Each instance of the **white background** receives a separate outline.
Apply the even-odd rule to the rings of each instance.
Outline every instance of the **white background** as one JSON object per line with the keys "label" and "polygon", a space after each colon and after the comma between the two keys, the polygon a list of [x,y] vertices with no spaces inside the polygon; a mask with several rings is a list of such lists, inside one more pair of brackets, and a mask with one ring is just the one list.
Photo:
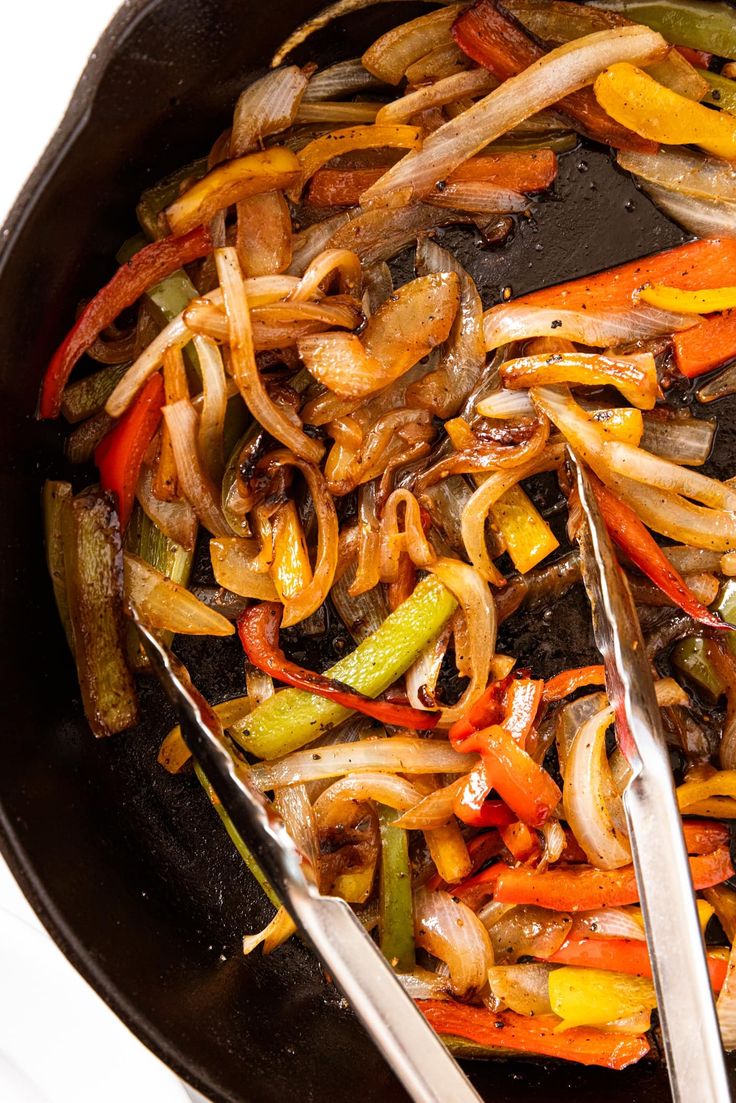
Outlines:
{"label": "white background", "polygon": [[[44,932],[35,954],[30,928],[42,929],[0,857],[0,965],[4,970],[0,980],[0,1098],[3,1103],[20,1103],[31,1098],[10,1066],[13,1061],[33,1084],[33,1098],[48,1103],[82,1103],[87,1100],[133,1100],[137,1103],[167,1103],[188,1098],[176,1078],[142,1047],[72,969]],[[3,141],[0,167],[0,225],[62,117],[89,54],[118,5],[118,0],[2,0],[2,24],[0,36],[0,132]],[[41,1004],[60,1008],[53,1027],[33,1039],[33,1068],[24,1067],[23,1047],[11,1038],[24,1013],[23,1003],[32,984],[37,983]],[[29,945],[30,958],[16,988],[13,984],[13,967]],[[38,1003],[29,1009],[36,1028],[44,1021]],[[96,1090],[90,1086],[96,1063],[104,1067]],[[31,975],[35,963],[40,975]]]}

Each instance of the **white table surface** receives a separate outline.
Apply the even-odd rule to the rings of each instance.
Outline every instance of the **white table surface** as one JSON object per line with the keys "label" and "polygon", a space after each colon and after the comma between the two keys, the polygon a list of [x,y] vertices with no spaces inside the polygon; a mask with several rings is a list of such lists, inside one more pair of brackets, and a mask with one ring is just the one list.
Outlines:
{"label": "white table surface", "polygon": [[[63,116],[82,69],[102,31],[118,7],[118,0],[26,0],[16,3],[3,3],[2,33],[0,37],[0,125],[3,137],[3,153],[0,171],[0,224]],[[137,1041],[80,976],[69,967],[74,997],[92,1006],[92,1020],[102,1037],[109,1039],[110,1031],[118,1031],[120,1052],[134,1052],[129,1047],[136,1047],[136,1063],[150,1061],[150,1094],[139,1095],[135,1103],[157,1103],[163,1076],[177,1082],[169,1093],[186,1103],[187,1096],[205,1103],[201,1096],[179,1088],[177,1079]],[[4,862],[0,856],[0,913],[9,912],[42,933],[52,951],[65,961],[40,924]],[[85,1052],[94,1052],[95,1038],[88,1035],[80,1042],[79,1061],[85,1061]],[[75,1094],[54,1094],[48,1103],[79,1103]],[[102,1082],[98,1099],[109,1098]],[[17,1103],[5,1094],[1,1103]],[[0,978],[0,1011],[2,1007],[3,986]],[[42,1060],[43,1041],[40,1037],[39,1056]]]}

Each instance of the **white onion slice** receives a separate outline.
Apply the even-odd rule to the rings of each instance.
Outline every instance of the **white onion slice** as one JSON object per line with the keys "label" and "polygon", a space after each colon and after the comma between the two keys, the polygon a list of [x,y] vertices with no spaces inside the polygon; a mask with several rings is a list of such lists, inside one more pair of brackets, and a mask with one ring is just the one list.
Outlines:
{"label": "white onion slice", "polygon": [[367,801],[377,801],[386,806],[403,811],[415,805],[421,798],[421,793],[408,781],[398,775],[372,772],[347,775],[334,783],[322,793],[315,803],[314,812],[321,829],[352,822],[361,815],[360,804]]}
{"label": "white onion slice", "polygon": [[616,473],[654,487],[658,487],[695,500],[712,507],[732,511],[736,510],[736,490],[716,480],[647,452],[643,449],[620,441],[610,441],[602,444],[602,460]]}
{"label": "white onion slice", "polygon": [[293,123],[302,97],[307,86],[308,79],[299,67],[292,65],[267,74],[258,80],[248,85],[241,94],[235,107],[230,144],[230,158],[238,157],[250,151],[264,138],[287,128]]}
{"label": "white onion slice", "polygon": [[197,518],[190,504],[184,499],[165,501],[158,499],[153,493],[154,471],[147,463],[142,465],[136,490],[136,496],[144,512],[161,530],[167,537],[188,551],[193,551],[197,534]]}
{"label": "white onion slice", "polygon": [[244,936],[242,941],[243,953],[246,957],[261,945],[265,956],[269,954],[289,938],[296,930],[295,924],[284,907],[280,907],[270,922],[259,932]]}
{"label": "white onion slice", "polygon": [[699,466],[705,463],[711,452],[716,429],[716,420],[691,416],[661,417],[657,416],[657,411],[643,413],[644,430],[639,447],[675,463],[691,466]]}
{"label": "white onion slice", "polygon": [[562,338],[599,348],[615,347],[662,334],[667,334],[690,328],[698,322],[693,317],[640,304],[623,311],[598,312],[539,307],[520,302],[498,305],[487,310],[484,316],[484,334],[487,351],[491,351],[512,341],[540,337]]}
{"label": "white onion slice", "polygon": [[517,965],[503,965],[491,967],[487,973],[492,996],[502,1004],[518,1014],[530,1016],[537,1015],[547,1015],[551,1013],[551,1007],[549,999],[549,975],[553,967],[543,963],[528,963]]}
{"label": "white onion slice", "polygon": [[504,419],[509,418],[518,418],[533,419],[536,415],[535,409],[527,393],[523,391],[513,391],[502,389],[483,399],[476,407],[477,412],[484,417]]}
{"label": "white onion slice", "polygon": [[736,202],[728,200],[707,200],[685,195],[667,188],[647,182],[642,182],[642,187],[652,200],[662,211],[692,234],[704,239],[725,237],[736,238]]}
{"label": "white onion slice", "polygon": [[565,818],[592,865],[607,870],[619,868],[631,863],[631,851],[627,841],[617,837],[608,807],[614,797],[615,789],[606,755],[606,732],[613,719],[613,710],[609,706],[586,721],[579,729],[573,739],[567,755],[563,801]]}
{"label": "white onion slice", "polygon": [[685,147],[661,147],[656,154],[628,151],[619,151],[616,158],[620,167],[650,183],[687,195],[704,200],[736,200],[736,169],[732,163],[691,150]]}
{"label": "white onion slice", "polygon": [[201,524],[216,536],[230,535],[232,531],[222,512],[219,500],[220,496],[211,478],[204,468],[198,452],[198,419],[191,402],[186,398],[163,407],[163,415],[168,428],[175,460],[178,481],[182,492],[193,508]]}
{"label": "white onion slice", "polygon": [[224,467],[223,444],[223,437],[227,404],[227,383],[221,354],[216,344],[209,338],[198,335],[193,338],[202,374],[203,400],[200,416],[198,434],[198,447],[204,466],[213,479],[221,479]]}
{"label": "white onion slice", "polygon": [[348,744],[330,745],[306,751],[298,751],[280,760],[255,764],[249,775],[254,784],[263,790],[362,771],[376,771],[411,774],[434,773],[468,773],[475,764],[477,756],[458,754],[445,739],[422,739],[397,736],[389,738],[359,740]]}
{"label": "white onion slice", "polygon": [[605,32],[597,32],[551,51],[518,75],[505,81],[486,97],[427,137],[420,149],[405,156],[360,197],[362,205],[405,203],[430,191],[437,181],[443,179],[462,162],[529,117],[591,82],[607,67],[618,62],[645,62],[663,56],[669,47],[660,35],[643,27],[624,27]]}
{"label": "white onion slice", "polygon": [[106,402],[105,410],[111,417],[118,418],[123,414],[138,392],[151,375],[161,367],[167,349],[182,348],[191,340],[192,335],[185,323],[183,312],[173,319],[149,344],[120,380]]}
{"label": "white onion slice", "polygon": [[449,999],[450,979],[448,974],[434,972],[417,966],[412,972],[397,974],[397,978],[408,995],[414,1000],[423,999]]}
{"label": "white onion slice", "polygon": [[725,983],[716,1001],[716,1005],[723,1047],[728,1051],[736,1049],[736,942],[734,942],[731,949]]}
{"label": "white onion slice", "polygon": [[234,634],[234,626],[224,617],[200,601],[187,589],[168,578],[142,559],[129,553],[125,553],[124,560],[125,588],[126,597],[139,611],[145,622],[154,628],[183,634],[196,635],[227,636]]}
{"label": "white onion slice", "polygon": [[423,888],[414,893],[414,913],[416,944],[448,965],[453,994],[459,997],[468,998],[480,993],[487,983],[487,971],[493,964],[493,949],[486,929],[471,909],[445,892],[430,892]]}
{"label": "white onion slice", "polygon": [[495,602],[488,584],[474,567],[455,559],[441,557],[427,567],[455,596],[465,617],[467,631],[463,634],[470,650],[468,655],[457,657],[458,669],[467,668],[470,672],[470,680],[459,701],[452,707],[443,709],[440,723],[447,727],[464,715],[469,707],[480,695],[487,685],[491,660],[495,650],[497,623]]}
{"label": "white onion slice", "polygon": [[381,107],[376,119],[377,124],[401,124],[407,122],[416,114],[428,108],[452,103],[462,96],[472,96],[485,95],[498,86],[498,80],[485,69],[473,69],[448,76],[433,83],[420,88]]}
{"label": "white onion slice", "polygon": [[463,776],[451,783],[426,795],[395,821],[395,825],[407,829],[431,830],[445,825],[452,820],[455,797],[464,789],[467,782],[467,776]]}
{"label": "white onion slice", "polygon": [[346,95],[355,94],[382,86],[382,82],[364,68],[359,57],[337,63],[314,74],[310,79],[302,99],[302,104],[330,101]]}
{"label": "white onion slice", "polygon": [[594,911],[576,913],[573,917],[573,923],[568,937],[576,939],[589,938],[593,939],[622,938],[637,941],[645,941],[646,937],[643,925],[625,908],[604,908]]}
{"label": "white onion slice", "polygon": [[359,213],[359,208],[355,208],[345,211],[341,211],[329,218],[313,224],[293,238],[292,261],[287,273],[292,276],[302,276],[306,271],[310,263],[327,248],[328,244],[336,232]]}
{"label": "white onion slice", "polygon": [[231,534],[210,541],[210,558],[215,579],[218,584],[228,590],[243,597],[264,601],[279,601],[278,595],[270,575],[257,568],[256,564],[259,548],[256,542],[236,537]]}

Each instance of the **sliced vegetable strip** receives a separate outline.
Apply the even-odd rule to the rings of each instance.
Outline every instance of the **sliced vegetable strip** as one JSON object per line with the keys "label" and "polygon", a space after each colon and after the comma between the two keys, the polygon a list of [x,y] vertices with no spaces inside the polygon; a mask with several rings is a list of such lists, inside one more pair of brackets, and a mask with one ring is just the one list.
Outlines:
{"label": "sliced vegetable strip", "polygon": [[101,484],[104,490],[112,491],[115,495],[122,530],[127,526],[135,496],[136,488],[144,456],[161,420],[163,403],[165,399],[163,378],[159,372],[149,379],[135,401],[123,415],[114,427],[103,439],[95,450],[95,462],[99,470]]}
{"label": "sliced vegetable strip", "polygon": [[386,701],[375,701],[332,679],[307,670],[287,660],[278,643],[278,634],[283,608],[278,602],[267,602],[249,607],[238,620],[238,633],[249,661],[271,676],[296,688],[319,695],[343,707],[369,715],[383,723],[407,728],[430,729],[435,726],[440,713],[420,710]]}
{"label": "sliced vegetable strip", "polygon": [[623,1069],[639,1060],[649,1052],[649,1044],[646,1038],[590,1028],[577,1027],[560,1034],[555,1029],[559,1021],[555,1016],[524,1016],[511,1011],[493,1013],[483,1008],[472,1007],[449,1000],[435,1001],[418,1001],[418,1006],[435,1030],[446,1038],[462,1038],[489,1049],[524,1053],[573,1061],[585,1065],[596,1065],[613,1069]]}
{"label": "sliced vegetable strip", "polygon": [[[633,866],[623,867],[616,870],[601,870],[588,866],[550,868],[542,873],[525,867],[499,869],[495,868],[495,888],[494,899],[507,904],[532,904],[561,911],[583,911],[606,907],[617,907],[638,902],[639,898]],[[690,857],[690,868],[694,886],[697,891],[717,885],[734,875],[728,847],[720,847],[709,854]]]}
{"label": "sliced vegetable strip", "polygon": [[736,311],[730,310],[702,320],[693,328],[675,335],[674,340],[674,347],[676,363],[682,374],[690,378],[696,377],[736,357]]}
{"label": "sliced vegetable strip", "polygon": [[39,418],[56,417],[60,413],[63,388],[75,364],[104,329],[111,325],[124,309],[134,304],[145,291],[183,266],[207,255],[212,250],[212,241],[208,229],[200,227],[178,237],[169,237],[152,243],[139,250],[127,263],[121,266],[112,278],[87,305],[66,337],[55,353],[44,376],[39,404]]}
{"label": "sliced vegetable strip", "polygon": [[702,604],[691,591],[682,577],[669,561],[664,552],[632,509],[596,478],[593,484],[596,497],[609,533],[614,541],[639,569],[677,605],[695,619],[711,628],[730,629],[728,624]]}
{"label": "sliced vegetable strip", "polygon": [[[453,27],[453,36],[458,44],[474,61],[488,69],[500,80],[504,81],[520,73],[544,56],[544,50],[525,33],[519,24],[505,17],[498,9],[495,0],[482,0],[462,14]],[[558,106],[577,127],[589,137],[620,149],[654,152],[656,146],[621,126],[598,105],[590,88],[583,88],[562,99]]]}
{"label": "sliced vegetable strip", "polygon": [[[626,974],[651,978],[653,974],[646,942],[632,939],[621,939],[609,938],[576,940],[569,939],[553,954],[544,959],[559,964],[580,966],[613,971]],[[727,969],[727,963],[725,959],[712,954],[707,954],[707,962],[713,988],[717,993],[723,987]]]}
{"label": "sliced vegetable strip", "polygon": [[[412,594],[384,622],[376,632],[327,672],[327,676],[365,694],[376,696],[385,690],[411,666],[421,652],[438,634],[457,607],[456,600],[438,580],[429,577],[418,583]],[[260,705],[251,713],[238,737],[246,748],[261,757],[271,759],[314,740],[326,729],[334,726],[349,715],[350,709],[312,694],[293,689],[282,691]]]}
{"label": "sliced vegetable strip", "polygon": [[599,665],[579,668],[565,671],[545,682],[543,694],[544,702],[549,703],[562,699],[582,687],[593,685],[605,685],[605,668]]}

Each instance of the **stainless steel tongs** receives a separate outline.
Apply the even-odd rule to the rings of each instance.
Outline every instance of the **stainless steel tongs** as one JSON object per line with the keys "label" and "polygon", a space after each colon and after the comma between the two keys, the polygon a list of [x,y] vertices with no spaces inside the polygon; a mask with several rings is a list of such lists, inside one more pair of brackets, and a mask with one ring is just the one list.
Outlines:
{"label": "stainless steel tongs", "polygon": [[342,899],[320,895],[309,862],[294,844],[283,823],[263,794],[236,770],[217,715],[194,686],[185,668],[144,625],[134,608],[131,611],[152,666],[179,713],[183,738],[214,790],[239,834],[245,841],[297,925],[354,1010],[378,1048],[411,1097],[418,1103],[480,1103],[479,1096],[396,978],[393,971],[348,904]]}
{"label": "stainless steel tongs", "polygon": [[588,476],[572,450],[568,448],[586,521],[579,534],[584,583],[591,603],[596,643],[604,659],[608,697],[614,710],[617,740],[632,772],[622,795],[651,961],[671,1088],[675,1103],[727,1103],[731,1098],[678,806],[650,668],[634,603],[617,561]]}

